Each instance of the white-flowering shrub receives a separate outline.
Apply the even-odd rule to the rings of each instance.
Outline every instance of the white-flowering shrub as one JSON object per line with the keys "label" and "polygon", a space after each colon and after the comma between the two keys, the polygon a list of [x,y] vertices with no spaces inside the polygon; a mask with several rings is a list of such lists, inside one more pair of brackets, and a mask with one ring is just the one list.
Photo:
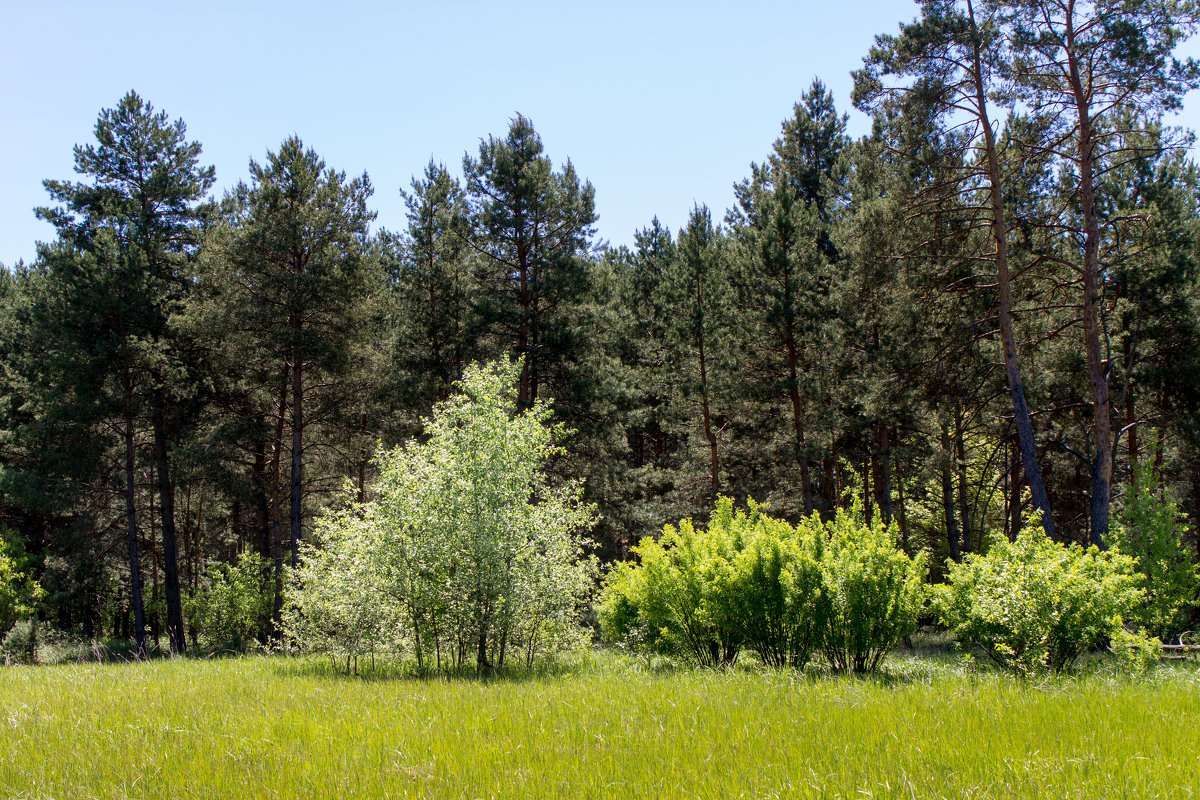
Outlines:
{"label": "white-flowering shrub", "polygon": [[513,388],[521,365],[504,362],[468,368],[456,394],[436,407],[426,425],[425,438],[376,456],[380,474],[368,503],[350,503],[321,522],[318,542],[307,547],[291,585],[285,628],[305,648],[358,655],[382,644],[402,646],[411,652],[420,668],[456,668],[473,661],[478,670],[499,669],[516,657],[532,665],[538,655],[580,644],[585,636],[578,622],[580,607],[594,584],[595,560],[586,554],[586,533],[596,521],[593,509],[581,503],[579,486],[551,486],[542,467],[555,452],[559,428],[550,424],[551,408],[541,400],[525,411],[518,410]]}

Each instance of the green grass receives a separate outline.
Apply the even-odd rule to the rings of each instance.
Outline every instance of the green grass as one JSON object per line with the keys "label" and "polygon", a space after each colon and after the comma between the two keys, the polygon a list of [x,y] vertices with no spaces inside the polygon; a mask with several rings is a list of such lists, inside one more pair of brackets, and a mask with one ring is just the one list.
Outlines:
{"label": "green grass", "polygon": [[1106,672],[1026,684],[1007,677],[924,660],[892,660],[888,677],[874,680],[743,670],[720,672],[647,670],[643,662],[595,654],[559,675],[492,681],[339,677],[317,663],[267,658],[161,661],[145,664],[0,668],[0,796],[23,798],[267,798],[882,797],[1191,797],[1200,792],[1200,675],[1190,666],[1163,667],[1139,679]]}

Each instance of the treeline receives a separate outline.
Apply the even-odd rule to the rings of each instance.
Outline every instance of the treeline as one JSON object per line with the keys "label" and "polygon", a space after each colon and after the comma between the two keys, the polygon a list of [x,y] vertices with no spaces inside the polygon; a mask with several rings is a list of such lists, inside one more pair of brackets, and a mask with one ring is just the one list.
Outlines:
{"label": "treeline", "polygon": [[972,4],[924,1],[918,19],[879,39],[855,77],[855,105],[874,116],[873,132],[857,140],[820,80],[803,93],[774,144],[735,187],[737,203],[721,217],[700,205],[679,232],[652,220],[626,248],[597,242],[593,187],[568,162],[556,168],[526,117],[463,158],[461,180],[435,162],[406,188],[407,230],[373,230],[368,176],[347,177],[294,136],[250,165],[250,179],[214,201],[215,174],[183,126],[133,93],[99,115],[94,142],[75,148],[77,181],[46,181],[51,205],[36,212],[58,230],[33,262],[0,271],[0,518],[8,560],[43,592],[27,599],[50,624],[79,633],[188,647],[185,608],[221,566],[249,549],[270,565],[279,617],[284,569],[347,480],[368,496],[377,446],[392,447],[421,432],[420,421],[474,362],[519,355],[518,407],[552,397],[555,419],[573,432],[550,466],[557,478],[579,479],[602,519],[592,534],[609,560],[670,520],[710,514],[718,494],[758,500],[792,523],[813,510],[827,517],[856,500],[898,526],[906,552],[929,551],[935,579],[945,561],[985,547],[990,532],[1014,537],[1033,509],[1055,539],[1106,544],[1111,511],[1137,474],[1161,474],[1194,523],[1200,498],[1200,286],[1197,267],[1200,174],[1185,153],[1192,136],[1162,121],[1200,76],[1172,53],[1197,20],[1193,4],[1130,3],[1075,6],[1032,0]]}

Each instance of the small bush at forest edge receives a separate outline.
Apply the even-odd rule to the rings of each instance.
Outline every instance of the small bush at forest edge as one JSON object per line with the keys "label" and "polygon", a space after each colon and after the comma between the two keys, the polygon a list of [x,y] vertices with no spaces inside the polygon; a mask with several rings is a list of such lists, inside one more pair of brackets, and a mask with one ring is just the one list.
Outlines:
{"label": "small bush at forest edge", "polygon": [[914,629],[923,598],[924,558],[911,559],[894,547],[894,529],[881,523],[864,524],[860,510],[841,512],[828,524],[813,515],[796,527],[765,515],[753,502],[748,512],[734,509],[730,498],[720,498],[708,530],[697,530],[689,519],[676,528],[668,525],[658,541],[647,537],[634,550],[641,562],[619,564],[609,573],[599,611],[604,635],[635,648],[674,654],[708,667],[732,663],[741,647],[749,647],[768,665],[801,667],[820,649],[835,668],[863,673],[875,671],[885,653]]}
{"label": "small bush at forest edge", "polygon": [[1026,523],[1013,543],[1003,539],[993,542],[986,555],[973,554],[949,568],[947,585],[937,588],[936,607],[943,622],[952,629],[959,640],[980,646],[995,663],[1008,670],[1021,675],[1044,671],[1061,672],[1071,668],[1084,652],[1115,638],[1127,644],[1130,638],[1121,625],[1143,601],[1142,577],[1134,572],[1134,559],[1115,551],[1101,552],[1094,547],[1084,549],[1075,544],[1064,546],[1048,538],[1035,518]]}

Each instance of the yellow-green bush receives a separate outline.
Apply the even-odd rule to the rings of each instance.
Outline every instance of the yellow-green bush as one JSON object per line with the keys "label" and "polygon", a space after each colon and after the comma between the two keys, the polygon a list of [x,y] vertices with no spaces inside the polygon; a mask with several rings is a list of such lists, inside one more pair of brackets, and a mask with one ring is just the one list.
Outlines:
{"label": "yellow-green bush", "polygon": [[[913,560],[895,546],[896,536],[894,525],[885,525],[877,513],[875,523],[867,524],[855,513],[839,510],[835,518],[823,526],[828,539],[821,565],[823,586],[829,598],[829,618],[824,638],[824,655],[835,669],[863,674],[875,671],[884,656],[914,630],[925,598],[926,559],[923,553]],[[809,518],[807,525],[817,524],[814,518]]]}
{"label": "yellow-green bush", "polygon": [[1129,618],[1144,598],[1141,576],[1135,573],[1133,559],[1118,552],[1062,545],[1046,537],[1036,517],[1024,526],[1013,543],[1003,539],[993,542],[986,555],[970,554],[961,563],[948,565],[948,583],[938,590],[936,606],[940,617],[960,640],[980,646],[992,660],[1005,669],[1021,675],[1049,670],[1058,673],[1073,666],[1082,653],[1120,635],[1123,619]]}
{"label": "yellow-green bush", "polygon": [[641,563],[621,563],[610,571],[599,607],[602,630],[609,639],[637,648],[670,653],[709,667],[730,663],[742,647],[750,649],[767,665],[803,667],[814,652],[823,651],[835,668],[866,672],[875,670],[884,654],[914,628],[923,597],[924,560],[913,561],[894,547],[894,531],[885,525],[866,525],[857,514],[843,513],[827,524],[814,515],[795,527],[766,515],[753,501],[747,510],[734,509],[732,499],[722,497],[706,530],[697,529],[689,519],[665,528],[659,540],[647,538],[633,549]]}

